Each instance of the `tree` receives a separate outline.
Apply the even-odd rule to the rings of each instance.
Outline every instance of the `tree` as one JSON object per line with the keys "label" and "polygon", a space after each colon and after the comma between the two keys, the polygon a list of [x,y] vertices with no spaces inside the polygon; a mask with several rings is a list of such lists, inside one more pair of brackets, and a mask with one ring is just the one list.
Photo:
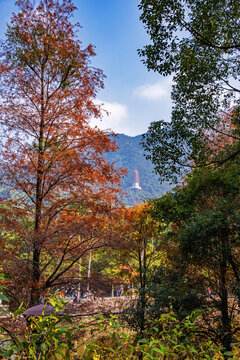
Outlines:
{"label": "tree", "polygon": [[89,249],[99,245],[111,207],[118,202],[117,198],[122,170],[115,170],[112,164],[107,161],[103,153],[116,150],[115,142],[108,137],[108,133],[90,127],[89,121],[92,116],[101,117],[101,108],[93,102],[97,91],[103,87],[103,72],[90,66],[90,58],[95,55],[92,44],[83,49],[76,35],[77,26],[69,22],[75,8],[70,0],[57,1],[51,0],[40,0],[37,6],[29,0],[18,0],[19,13],[13,15],[6,34],[6,39],[2,44],[0,77],[2,141],[0,177],[1,185],[4,189],[0,211],[2,229],[1,238],[1,251],[6,257],[4,263],[12,281],[14,281],[14,274],[24,273],[22,284],[26,290],[31,289],[31,303],[38,302],[41,290],[58,284],[60,279],[78,260]]}
{"label": "tree", "polygon": [[120,209],[119,216],[114,229],[119,240],[113,244],[113,248],[119,251],[121,258],[124,262],[123,265],[128,266],[136,271],[135,280],[139,289],[139,299],[137,307],[131,311],[131,322],[133,326],[139,329],[142,333],[146,326],[146,318],[145,320],[147,301],[147,291],[146,291],[150,276],[155,266],[163,261],[164,256],[162,251],[161,253],[161,223],[151,217],[151,206],[147,203],[137,204],[132,208],[124,208]]}
{"label": "tree", "polygon": [[240,34],[239,25],[240,19],[238,10],[239,6],[239,0],[230,1],[226,0],[217,1],[211,0],[206,2],[187,0],[142,0],[139,7],[142,11],[141,18],[151,39],[151,43],[139,52],[149,70],[154,70],[165,76],[173,75],[172,99],[174,104],[172,112],[171,124],[163,120],[152,123],[147,134],[144,138],[144,146],[162,179],[173,177],[176,181],[177,175],[193,164],[202,166],[209,162],[209,153],[206,157],[206,132],[217,134],[222,133],[227,138],[235,139],[235,145],[230,152],[223,155],[219,158],[211,158],[212,163],[220,164],[240,154],[239,138],[239,130],[233,133],[221,127],[222,120],[233,108],[232,121],[239,128],[239,64]]}
{"label": "tree", "polygon": [[[207,314],[206,324],[213,340],[221,343],[225,350],[230,351],[235,334],[240,330],[234,321],[238,311],[235,306],[239,303],[239,277],[240,273],[239,252],[239,236],[240,232],[239,223],[239,167],[237,161],[233,161],[230,165],[215,170],[208,168],[195,170],[187,178],[184,186],[164,196],[155,202],[155,215],[165,220],[166,224],[171,225],[165,240],[174,242],[178,245],[181,258],[181,262],[184,268],[185,285],[188,278],[193,279],[198,274],[198,281],[192,284],[192,289],[197,290],[199,299],[205,294],[205,306],[212,308],[212,315]],[[206,299],[207,287],[210,287],[215,296]],[[219,326],[211,325],[211,316],[213,322]],[[198,285],[202,282],[202,290]]]}

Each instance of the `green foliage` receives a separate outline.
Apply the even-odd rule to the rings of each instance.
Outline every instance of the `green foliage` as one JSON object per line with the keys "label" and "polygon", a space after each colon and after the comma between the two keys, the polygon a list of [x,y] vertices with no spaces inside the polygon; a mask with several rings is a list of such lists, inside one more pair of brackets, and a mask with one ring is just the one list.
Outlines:
{"label": "green foliage", "polygon": [[172,308],[178,318],[182,319],[189,315],[194,310],[202,308],[204,304],[204,296],[206,292],[206,287],[204,287],[204,283],[198,278],[194,278],[193,273],[189,276],[185,273],[184,268],[180,263],[176,263],[174,268],[164,267],[159,267],[153,276],[147,289],[147,291],[149,298],[149,303],[147,317],[151,319],[157,318],[168,311]]}
{"label": "green foliage", "polygon": [[[71,325],[72,321],[68,315],[63,315],[62,313],[64,309],[64,301],[56,296],[50,296],[48,299],[44,307],[49,305],[53,306],[54,310],[53,313],[47,316],[32,316],[27,319],[28,324],[23,336],[16,336],[16,334],[10,334],[9,345],[0,350],[0,359],[8,357],[14,356],[14,359],[25,359],[25,358],[34,360],[37,359],[71,359],[74,352],[72,340],[72,332],[79,327]],[[21,305],[14,314],[14,317],[19,316],[24,310]]]}
{"label": "green foliage", "polygon": [[199,321],[201,317],[201,312],[194,312],[181,321],[178,318],[174,312],[170,311],[168,314],[164,314],[159,318],[153,321],[150,328],[140,335],[127,332],[122,326],[115,317],[111,318],[107,330],[104,324],[102,328],[106,334],[102,339],[94,340],[87,345],[83,360],[98,359],[146,359],[164,359],[168,360],[181,359],[209,359],[213,359],[215,354],[219,354],[219,349],[210,341],[198,337]]}
{"label": "green foliage", "polygon": [[[141,17],[152,42],[139,52],[148,68],[165,76],[173,74],[172,100],[174,104],[171,123],[162,120],[152,123],[144,140],[144,146],[162,179],[176,178],[176,173],[181,174],[194,162],[203,165],[214,151],[210,149],[206,150],[206,134],[213,133],[219,135],[219,126],[222,122],[222,118],[230,108],[237,107],[232,120],[239,129],[239,54],[240,32],[239,0],[204,1],[192,0],[141,0],[139,7],[142,12]],[[230,152],[220,157],[219,161],[230,159],[239,153],[239,130],[234,133],[229,136],[229,131],[225,129],[225,139],[235,139],[236,141]]]}
{"label": "green foliage", "polygon": [[155,205],[153,215],[164,220],[166,224],[173,222],[179,225],[178,231],[169,231],[167,237],[179,241],[182,254],[186,261],[195,259],[200,264],[203,262],[215,266],[215,258],[218,263],[218,255],[222,249],[221,236],[225,238],[226,256],[228,257],[233,250],[239,246],[239,224],[240,220],[239,215],[239,165],[235,162],[230,166],[216,170],[210,168],[193,171],[186,179],[185,186],[178,188],[155,201]]}
{"label": "green foliage", "polygon": [[[235,304],[240,298],[239,286],[240,280],[239,247],[240,243],[239,192],[239,165],[236,159],[229,164],[217,169],[210,168],[196,169],[186,178],[183,188],[177,188],[154,202],[153,215],[162,220],[165,225],[164,240],[167,245],[175,244],[176,254],[170,269],[163,271],[160,268],[159,281],[157,277],[152,283],[156,285],[151,295],[154,299],[153,311],[157,311],[157,306],[164,308],[167,304],[165,298],[167,294],[175,299],[174,309],[178,315],[187,310],[189,305],[200,307],[210,305],[218,314],[213,316],[213,323],[206,321],[206,325],[213,341],[221,338],[222,345],[227,351],[231,351],[231,344],[237,336],[238,330],[234,319],[239,315]],[[208,286],[216,296],[210,298],[206,296]],[[191,298],[195,293],[196,302]],[[170,281],[175,272],[176,278]]]}
{"label": "green foliage", "polygon": [[181,264],[180,259],[176,258],[174,263],[164,265],[164,264],[156,266],[149,272],[145,288],[139,290],[139,297],[134,307],[126,309],[123,314],[122,317],[128,324],[130,328],[139,331],[142,326],[142,319],[144,319],[144,329],[151,329],[153,320],[169,312],[172,309],[176,315],[180,320],[191,314],[191,312],[200,309],[206,308],[206,302],[207,286],[200,277],[195,277],[193,271],[191,274],[187,274],[185,264]]}
{"label": "green foliage", "polygon": [[[8,299],[4,293],[5,291],[5,286],[0,284],[0,300],[6,302],[8,302]],[[4,274],[0,273],[0,282],[3,282],[4,284],[5,278]],[[8,314],[8,310],[7,312],[1,305],[0,308],[0,313],[7,314]]]}

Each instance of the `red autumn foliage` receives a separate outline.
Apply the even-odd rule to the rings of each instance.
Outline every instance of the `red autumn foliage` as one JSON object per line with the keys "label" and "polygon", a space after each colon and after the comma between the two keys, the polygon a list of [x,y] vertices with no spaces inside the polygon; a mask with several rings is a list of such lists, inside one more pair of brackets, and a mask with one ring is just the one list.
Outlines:
{"label": "red autumn foliage", "polygon": [[28,0],[20,0],[16,2],[20,9],[19,13],[13,14],[1,55],[0,75],[2,141],[0,180],[2,188],[2,204],[0,208],[0,218],[2,230],[0,242],[0,259],[4,273],[8,273],[12,283],[12,296],[30,298],[32,304],[39,301],[41,290],[58,284],[65,272],[75,265],[79,258],[91,248],[101,246],[105,241],[106,225],[112,207],[118,203],[120,179],[125,171],[114,169],[113,165],[106,160],[105,153],[116,150],[116,145],[107,132],[100,131],[97,127],[91,128],[89,124],[91,117],[101,117],[101,109],[94,101],[98,90],[102,89],[104,76],[101,70],[91,67],[90,58],[95,55],[94,48],[90,45],[84,49],[76,36],[76,26],[69,22],[75,8],[70,0],[57,1],[49,0],[40,0],[38,7]]}
{"label": "red autumn foliage", "polygon": [[227,112],[221,113],[221,123],[211,128],[207,131],[205,135],[206,153],[208,156],[210,164],[219,166],[230,160],[235,158],[240,152],[239,145],[240,138],[239,133],[239,107],[234,107]]}

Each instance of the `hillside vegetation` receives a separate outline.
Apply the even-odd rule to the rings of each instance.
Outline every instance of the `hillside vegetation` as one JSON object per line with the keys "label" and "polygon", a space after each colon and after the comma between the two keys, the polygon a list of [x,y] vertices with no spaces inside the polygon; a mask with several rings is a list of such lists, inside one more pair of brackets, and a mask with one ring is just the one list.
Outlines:
{"label": "hillside vegetation", "polygon": [[[146,160],[142,146],[140,144],[142,136],[140,135],[132,137],[122,134],[118,134],[116,141],[120,151],[108,154],[108,158],[110,161],[115,163],[116,168],[122,167],[128,168],[128,174],[123,178],[122,185],[122,189],[128,193],[124,195],[123,200],[126,206],[132,206],[137,203],[141,202],[146,199],[151,199],[160,196],[167,191],[170,187],[168,183],[161,183],[159,178],[154,171],[153,165],[150,160]],[[130,189],[133,181],[133,173],[136,168],[139,172],[141,190],[135,189]]]}

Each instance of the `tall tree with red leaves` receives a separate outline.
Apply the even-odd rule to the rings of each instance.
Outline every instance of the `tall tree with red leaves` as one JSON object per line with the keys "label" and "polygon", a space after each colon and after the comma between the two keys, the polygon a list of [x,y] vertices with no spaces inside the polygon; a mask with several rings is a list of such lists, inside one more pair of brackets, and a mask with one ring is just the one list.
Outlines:
{"label": "tall tree with red leaves", "polygon": [[101,117],[101,109],[94,101],[97,91],[103,88],[103,72],[90,66],[90,58],[95,55],[93,45],[83,48],[76,35],[78,24],[73,25],[70,20],[75,9],[71,0],[40,0],[37,6],[31,0],[18,0],[19,13],[13,15],[6,34],[6,40],[2,43],[0,77],[2,143],[0,173],[0,182],[3,189],[0,211],[2,230],[0,244],[4,269],[9,273],[13,282],[18,278],[26,293],[29,288],[31,304],[38,302],[42,289],[55,285],[68,269],[76,263],[83,253],[95,246],[100,246],[100,240],[104,232],[104,221],[107,221],[111,206],[116,204],[122,170],[115,170],[112,164],[106,160],[105,152],[116,151],[116,145],[107,132],[100,131],[97,127],[91,128],[89,124],[91,117]]}

